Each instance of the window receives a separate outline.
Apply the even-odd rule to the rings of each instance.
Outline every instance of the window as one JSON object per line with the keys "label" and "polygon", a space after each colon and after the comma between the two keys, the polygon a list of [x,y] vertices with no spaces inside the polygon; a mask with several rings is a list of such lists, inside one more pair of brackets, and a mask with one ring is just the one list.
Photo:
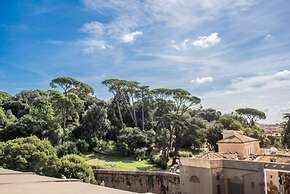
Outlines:
{"label": "window", "polygon": [[216,180],[220,180],[220,174],[218,172],[216,175]]}
{"label": "window", "polygon": [[254,189],[255,187],[255,182],[251,182],[251,188]]}
{"label": "window", "polygon": [[221,189],[220,185],[217,185],[217,194],[221,194]]}
{"label": "window", "polygon": [[191,176],[190,178],[190,182],[196,183],[200,183],[200,181],[198,177],[196,176]]}

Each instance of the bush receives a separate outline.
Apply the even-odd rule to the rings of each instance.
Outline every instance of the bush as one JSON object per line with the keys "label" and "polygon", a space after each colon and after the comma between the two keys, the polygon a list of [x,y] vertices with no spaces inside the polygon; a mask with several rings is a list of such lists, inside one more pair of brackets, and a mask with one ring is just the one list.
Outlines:
{"label": "bush", "polygon": [[[122,151],[121,154],[123,151],[126,151],[126,155],[128,151],[130,155],[131,154],[134,154],[135,150],[135,149],[140,148],[147,147],[148,145],[148,138],[146,133],[137,128],[126,127],[121,129],[120,134],[118,137],[118,145],[119,145],[119,143],[123,150],[119,150]],[[119,148],[119,146],[117,147]]]}
{"label": "bush", "polygon": [[191,151],[179,151],[178,154],[180,157],[192,157],[193,155]]}
{"label": "bush", "polygon": [[158,155],[155,155],[151,156],[150,160],[152,163],[156,165],[162,169],[165,169],[163,170],[167,169],[167,162],[168,162],[167,160],[162,158]]}
{"label": "bush", "polygon": [[95,181],[94,174],[91,166],[87,164],[83,158],[77,155],[72,155],[74,154],[70,155],[67,155],[61,158],[60,160],[60,164],[59,173],[67,178],[74,178],[82,180],[85,182],[89,182],[94,183]]}
{"label": "bush", "polygon": [[136,150],[135,148],[134,155],[136,160],[142,160],[146,159],[147,148],[137,148]]}
{"label": "bush", "polygon": [[127,144],[124,142],[118,142],[117,145],[116,151],[120,154],[118,155],[125,156],[130,156],[131,152],[129,148],[128,144]]}
{"label": "bush", "polygon": [[0,165],[6,168],[23,171],[32,171],[42,175],[57,176],[57,169],[58,161],[56,149],[54,149],[48,140],[41,140],[34,136],[31,137],[14,139],[0,144]]}
{"label": "bush", "polygon": [[71,141],[68,141],[64,142],[61,146],[60,144],[57,148],[59,157],[60,156],[62,156],[70,154],[77,154],[79,153],[78,148],[75,142]]}
{"label": "bush", "polygon": [[57,150],[52,146],[48,140],[41,140],[34,136],[31,137],[14,139],[6,142],[0,142],[0,166],[14,170],[34,172],[38,174],[56,177],[60,177],[63,175],[68,178],[75,178],[80,179],[86,182],[95,182],[93,171],[91,167],[85,161],[82,157],[75,155],[67,155],[59,159],[57,156]]}
{"label": "bush", "polygon": [[89,144],[83,139],[78,139],[76,143],[77,150],[81,153],[85,153],[88,152],[89,148]]}
{"label": "bush", "polygon": [[106,141],[101,139],[93,138],[92,137],[90,145],[90,149],[93,150],[98,153],[107,154],[116,155],[117,153],[117,147],[115,142],[113,141]]}

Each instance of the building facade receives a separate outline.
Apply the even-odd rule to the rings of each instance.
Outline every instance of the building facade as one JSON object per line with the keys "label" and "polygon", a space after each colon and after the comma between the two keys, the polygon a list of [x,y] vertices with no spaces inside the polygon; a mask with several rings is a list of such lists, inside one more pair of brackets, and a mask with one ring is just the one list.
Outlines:
{"label": "building facade", "polygon": [[217,142],[218,146],[218,152],[222,154],[227,154],[231,153],[232,154],[237,153],[239,157],[243,159],[251,157],[251,156],[260,154],[260,149],[259,140],[243,135],[241,132],[236,131],[224,131],[223,135],[223,139]]}
{"label": "building facade", "polygon": [[[271,190],[271,184],[278,181],[277,186],[278,190],[281,186],[278,178],[273,176],[275,171],[280,172],[290,172],[290,165],[288,164],[267,163],[250,161],[232,160],[210,160],[188,159],[182,159],[181,174],[181,183],[182,193],[187,194],[266,194],[264,193],[271,194],[276,192],[268,191],[267,193],[267,185]],[[290,189],[290,185],[287,182],[283,183],[284,190]],[[269,171],[272,172],[265,177],[265,171]],[[285,193],[281,192],[281,194],[289,194]]]}

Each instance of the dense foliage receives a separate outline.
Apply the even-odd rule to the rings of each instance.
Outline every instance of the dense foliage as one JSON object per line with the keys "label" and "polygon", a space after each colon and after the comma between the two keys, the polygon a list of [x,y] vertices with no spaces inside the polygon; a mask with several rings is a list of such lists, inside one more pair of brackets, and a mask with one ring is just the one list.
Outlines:
{"label": "dense foliage", "polygon": [[58,160],[56,150],[52,146],[49,141],[45,140],[40,140],[34,136],[35,137],[20,138],[13,140],[8,141],[0,144],[0,165],[6,168],[8,168],[23,171],[32,171],[40,174],[53,176],[57,176]]}
{"label": "dense foliage", "polygon": [[35,172],[39,174],[44,175],[58,177],[75,178],[80,179],[86,182],[93,182],[95,181],[92,169],[85,161],[82,157],[75,155],[67,155],[59,159],[57,156],[57,151],[51,144],[48,140],[41,140],[34,136],[24,138],[19,138],[5,142],[0,143],[0,165],[3,167],[22,171],[26,171]]}
{"label": "dense foliage", "polygon": [[[2,155],[1,160],[1,165],[14,169],[34,171],[41,174],[52,174],[54,169],[58,173],[62,172],[66,177],[75,177],[80,173],[72,171],[76,168],[83,172],[77,177],[87,181],[92,181],[90,170],[84,167],[82,159],[74,155],[65,156],[69,154],[79,154],[92,153],[129,156],[134,157],[139,160],[147,159],[163,168],[167,167],[168,160],[172,157],[172,164],[176,163],[176,159],[182,154],[181,149],[198,150],[206,145],[211,149],[217,149],[216,142],[221,139],[223,130],[243,130],[246,134],[261,139],[263,145],[267,145],[263,131],[255,125],[256,120],[265,118],[265,114],[255,109],[246,108],[237,110],[233,113],[222,115],[220,111],[202,108],[200,99],[184,89],[152,88],[146,86],[142,86],[139,82],[127,80],[109,79],[102,82],[113,96],[109,101],[100,100],[93,95],[94,89],[87,84],[70,77],[57,77],[50,82],[51,90],[28,90],[22,91],[13,96],[5,92],[0,92],[0,141],[7,141],[1,144]],[[60,161],[57,157],[63,157]],[[60,165],[56,169],[55,165]],[[50,143],[55,147],[51,147]]]}

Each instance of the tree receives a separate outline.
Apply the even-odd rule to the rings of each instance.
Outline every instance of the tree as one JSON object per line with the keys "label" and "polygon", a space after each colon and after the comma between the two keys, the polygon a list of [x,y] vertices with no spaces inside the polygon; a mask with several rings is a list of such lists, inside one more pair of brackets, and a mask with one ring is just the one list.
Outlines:
{"label": "tree", "polygon": [[209,122],[215,121],[219,119],[221,115],[221,112],[214,109],[208,108],[210,109],[204,109],[198,110],[197,116],[200,117]]}
{"label": "tree", "polygon": [[79,98],[76,94],[72,93],[67,93],[66,95],[56,92],[55,92],[51,94],[51,100],[56,114],[60,124],[63,129],[67,128],[69,124],[74,125],[79,125],[79,117],[80,115],[83,111],[84,105],[84,101]]}
{"label": "tree", "polygon": [[142,86],[140,87],[141,93],[142,107],[142,129],[144,132],[145,126],[145,119],[144,104],[144,98],[145,92],[148,93],[148,90],[149,86]]}
{"label": "tree", "polygon": [[64,76],[59,76],[61,77],[54,78],[50,83],[51,88],[55,88],[60,87],[62,90],[63,88],[64,95],[66,95],[70,92],[74,93],[80,97],[82,99],[84,99],[87,95],[91,94],[95,93],[94,92],[93,88],[89,85],[87,84],[70,77]]}
{"label": "tree", "polygon": [[5,127],[7,123],[7,119],[8,120],[6,115],[5,112],[1,106],[0,109],[0,129]]}
{"label": "tree", "polygon": [[124,127],[126,128],[121,129],[120,134],[118,138],[118,146],[123,147],[124,147],[124,145],[127,150],[128,148],[129,154],[133,154],[136,149],[145,147],[148,145],[148,141],[147,134],[143,132],[138,128]]}
{"label": "tree", "polygon": [[[172,164],[175,164],[178,154],[178,152],[182,145],[185,132],[195,133],[196,127],[190,120],[190,115],[186,113],[201,101],[199,98],[191,95],[188,91],[181,89],[175,89],[159,88],[152,90],[152,93],[157,107],[155,113],[156,123],[155,128],[165,128],[169,130],[169,149],[166,149],[173,154],[173,160]],[[167,157],[169,156],[169,153],[166,153]]]}
{"label": "tree", "polygon": [[236,120],[233,116],[232,114],[226,114],[222,116],[221,116],[218,121],[220,123],[223,125],[223,129],[228,130],[234,130],[239,131],[243,129],[243,127],[241,123],[239,122],[241,121]]}
{"label": "tree", "polygon": [[83,116],[81,120],[80,126],[80,130],[83,135],[87,138],[97,137],[100,138],[104,138],[106,134],[110,127],[110,122],[108,119],[107,115],[107,111],[106,107],[99,104],[100,105],[94,105],[87,110]]}
{"label": "tree", "polygon": [[57,120],[56,120],[54,112],[50,103],[46,102],[36,108],[37,107],[32,107],[29,114],[27,114],[22,117],[16,122],[6,127],[5,129],[0,132],[1,136],[1,139],[6,140],[14,139],[20,137],[27,137],[33,135],[37,136],[39,138],[44,139],[42,138],[47,138],[54,144],[58,144],[60,139],[59,135],[57,129],[58,131],[59,126]]}
{"label": "tree", "polygon": [[13,97],[8,93],[3,91],[0,91],[0,103],[1,105],[2,101],[9,100]]}
{"label": "tree", "polygon": [[18,119],[20,118],[26,114],[30,113],[29,112],[29,108],[30,109],[29,105],[26,104],[20,101],[16,101],[12,100],[13,101],[8,100],[10,101],[5,101],[2,105],[2,106],[5,111],[9,111],[10,110],[14,116],[15,115]]}
{"label": "tree", "polygon": [[215,151],[219,151],[218,150],[217,142],[222,139],[223,135],[222,137],[222,133],[223,125],[221,123],[217,122],[215,122],[215,123],[209,126],[208,125],[208,129],[206,133],[206,139],[207,141]]}
{"label": "tree", "polygon": [[102,83],[108,87],[109,91],[113,94],[116,101],[120,121],[122,126],[124,125],[123,116],[121,109],[121,104],[124,104],[126,108],[129,112],[132,120],[134,123],[135,127],[138,127],[137,121],[136,110],[136,100],[140,95],[140,93],[139,82],[127,80],[111,79],[107,79],[109,80],[104,80]]}
{"label": "tree", "polygon": [[238,114],[242,115],[245,119],[247,119],[248,124],[251,128],[252,127],[256,124],[255,123],[257,120],[266,119],[266,114],[263,112],[253,108],[242,108],[235,110]]}
{"label": "tree", "polygon": [[286,146],[286,148],[290,149],[290,113],[285,113],[283,117],[286,121],[284,127],[284,129],[282,135],[282,141],[284,146]]}
{"label": "tree", "polygon": [[49,93],[47,91],[41,90],[24,90],[15,95],[14,99],[30,106],[37,106],[38,103],[41,103],[48,100]]}

